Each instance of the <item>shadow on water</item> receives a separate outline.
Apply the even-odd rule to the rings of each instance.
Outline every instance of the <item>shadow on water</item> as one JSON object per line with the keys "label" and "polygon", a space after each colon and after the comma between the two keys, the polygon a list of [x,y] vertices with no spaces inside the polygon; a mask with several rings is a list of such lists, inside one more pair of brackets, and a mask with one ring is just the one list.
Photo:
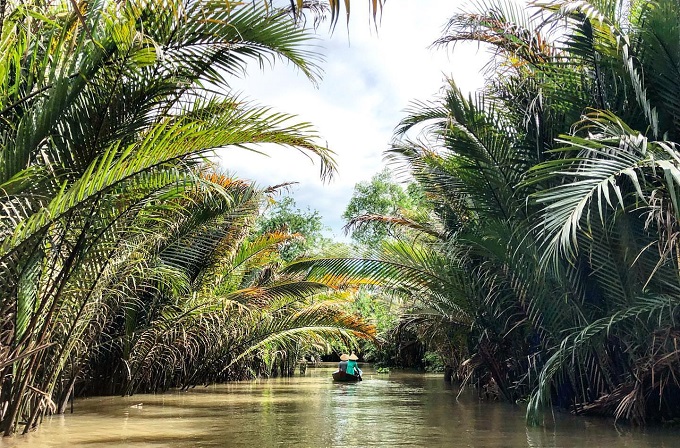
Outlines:
{"label": "shadow on water", "polygon": [[36,432],[0,441],[0,448],[81,446],[86,447],[249,447],[263,448],[278,446],[321,447],[385,446],[434,447],[443,446],[470,447],[677,447],[680,433],[666,430],[618,430],[609,421],[593,420],[557,414],[555,423],[547,427],[526,428],[523,408],[502,402],[480,402],[473,390],[465,390],[457,400],[458,390],[443,381],[441,376],[402,372],[380,375],[366,367],[363,383],[333,383],[330,376],[334,365],[307,370],[304,377],[263,380],[227,384],[159,395],[137,395],[132,397],[94,398],[76,401],[76,414],[49,418]]}

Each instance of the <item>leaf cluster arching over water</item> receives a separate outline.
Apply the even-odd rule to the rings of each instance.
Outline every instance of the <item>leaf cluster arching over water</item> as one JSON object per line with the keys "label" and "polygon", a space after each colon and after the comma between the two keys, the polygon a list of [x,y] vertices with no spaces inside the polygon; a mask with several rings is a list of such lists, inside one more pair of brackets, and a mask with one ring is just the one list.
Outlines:
{"label": "leaf cluster arching over water", "polygon": [[258,144],[272,143],[302,150],[320,163],[324,178],[335,171],[331,152],[318,144],[311,126],[230,93],[228,77],[242,76],[249,65],[287,61],[312,80],[318,77],[317,57],[308,50],[314,36],[296,25],[294,16],[263,4],[208,0],[177,2],[143,0],[130,2],[30,3],[3,1],[0,16],[0,408],[0,430],[8,436],[21,424],[28,431],[48,412],[63,412],[72,393],[129,393],[198,384],[250,374],[273,366],[270,354],[293,346],[301,356],[305,347],[330,339],[373,338],[373,328],[334,305],[329,287],[279,273],[278,246],[295,236],[279,233],[251,236],[252,226],[267,193],[248,183],[214,173],[209,157],[215,149],[247,150]]}
{"label": "leaf cluster arching over water", "polygon": [[418,183],[431,207],[431,215],[415,223],[403,216],[354,218],[351,225],[379,221],[397,227],[408,226],[407,238],[384,245],[381,255],[365,259],[326,259],[292,265],[313,280],[378,284],[408,298],[412,310],[404,321],[422,325],[458,341],[456,360],[462,377],[492,385],[509,401],[528,400],[528,421],[541,422],[544,405],[553,404],[577,413],[601,414],[636,423],[678,418],[680,393],[677,321],[680,290],[677,237],[680,176],[677,75],[680,64],[680,8],[675,0],[640,2],[617,1],[559,0],[535,3],[528,9],[506,1],[479,2],[476,9],[455,14],[435,46],[448,47],[468,40],[491,50],[484,90],[467,97],[451,80],[437,100],[415,102],[399,125],[388,160]]}

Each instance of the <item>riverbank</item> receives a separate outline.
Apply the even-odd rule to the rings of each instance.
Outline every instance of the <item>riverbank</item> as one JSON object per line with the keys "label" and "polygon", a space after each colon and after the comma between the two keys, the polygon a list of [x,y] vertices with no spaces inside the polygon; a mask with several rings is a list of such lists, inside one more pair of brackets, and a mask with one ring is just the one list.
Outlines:
{"label": "riverbank", "polygon": [[465,390],[457,400],[458,388],[443,381],[441,374],[423,374],[395,371],[388,374],[378,374],[369,366],[365,366],[364,382],[357,384],[337,384],[330,380],[335,364],[325,364],[316,368],[309,368],[304,376],[239,382],[164,394],[93,398],[76,400],[74,414],[49,417],[34,433],[0,440],[0,448],[96,447],[101,448],[136,447],[255,447],[294,446],[298,447],[373,446],[418,446],[531,447],[606,446],[646,448],[676,446],[680,435],[676,430],[615,428],[609,421],[557,415],[555,425],[527,429],[522,408],[507,403],[479,401],[474,390]]}

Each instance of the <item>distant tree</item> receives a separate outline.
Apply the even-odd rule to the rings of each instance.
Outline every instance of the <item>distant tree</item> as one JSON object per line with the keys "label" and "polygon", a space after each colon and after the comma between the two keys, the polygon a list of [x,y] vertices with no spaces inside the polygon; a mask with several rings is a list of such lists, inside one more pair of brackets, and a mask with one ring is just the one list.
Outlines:
{"label": "distant tree", "polygon": [[[421,201],[422,195],[416,186],[405,188],[394,180],[389,169],[385,168],[373,176],[369,182],[360,182],[355,185],[353,194],[343,215],[344,219],[349,222],[356,218],[367,215],[393,216],[401,214],[401,210],[408,210],[416,208]],[[378,246],[389,234],[389,227],[381,221],[364,222],[361,226],[353,228],[351,234],[352,239],[361,244],[372,246]]]}
{"label": "distant tree", "polygon": [[323,236],[323,232],[327,229],[323,224],[321,214],[317,211],[309,208],[302,210],[298,208],[293,198],[287,196],[276,202],[262,217],[258,225],[258,233],[262,234],[275,231],[285,231],[296,234],[301,237],[287,242],[281,250],[281,256],[284,261],[290,261],[304,254],[309,255],[317,253],[330,243],[330,239]]}

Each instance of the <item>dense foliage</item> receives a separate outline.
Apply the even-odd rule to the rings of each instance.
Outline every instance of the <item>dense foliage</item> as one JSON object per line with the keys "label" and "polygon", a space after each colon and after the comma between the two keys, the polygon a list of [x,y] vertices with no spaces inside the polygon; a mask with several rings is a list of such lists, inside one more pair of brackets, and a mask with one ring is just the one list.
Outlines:
{"label": "dense foliage", "polygon": [[[510,401],[528,400],[528,419],[538,423],[545,405],[554,404],[575,412],[608,415],[634,423],[680,419],[679,341],[680,269],[678,246],[680,207],[680,6],[676,0],[553,0],[524,10],[513,3],[487,2],[479,10],[454,14],[437,47],[471,40],[493,49],[485,89],[467,98],[451,80],[436,101],[414,103],[400,124],[389,157],[415,180],[406,193],[383,173],[359,188],[346,214],[357,240],[371,245],[371,257],[296,259],[322,242],[318,213],[298,211],[290,200],[283,200],[264,218],[259,213],[275,192],[217,173],[208,160],[214,148],[249,148],[251,144],[271,143],[297,147],[319,159],[325,176],[334,170],[331,154],[317,143],[309,126],[229,94],[228,77],[245,73],[247,63],[285,59],[314,81],[318,77],[314,55],[307,50],[312,35],[298,26],[302,8],[327,4],[294,0],[281,9],[269,1],[248,3],[206,0],[178,2],[137,1],[56,4],[0,2],[0,428],[9,435],[21,424],[28,431],[48,412],[62,412],[73,393],[136,393],[288,371],[299,357],[375,335],[375,328],[347,310],[368,316],[396,343],[373,355],[396,359],[405,335],[427,342],[428,353],[416,352],[434,365],[440,358],[456,368],[461,379],[491,386]],[[387,305],[377,302],[378,287],[405,310],[398,323]],[[328,1],[334,25],[342,2]],[[384,2],[371,1],[374,17]]]}
{"label": "dense foliage", "polygon": [[[353,193],[343,215],[347,223],[347,228],[351,230],[351,239],[365,247],[379,247],[384,240],[390,237],[390,226],[378,220],[365,220],[366,215],[373,215],[377,217],[386,216],[395,216],[400,213],[416,214],[421,201],[417,188],[417,184],[411,183],[406,189],[394,180],[390,171],[386,168],[374,175],[369,182],[360,182],[355,185]],[[356,225],[359,217],[361,225]]]}
{"label": "dense foliage", "polygon": [[61,412],[72,393],[129,393],[192,385],[272,370],[280,356],[297,358],[308,348],[334,338],[371,337],[374,329],[325,300],[330,297],[327,286],[280,273],[279,248],[294,237],[286,232],[265,232],[249,236],[268,191],[213,173],[206,158],[215,148],[248,148],[250,144],[271,143],[296,147],[319,159],[324,175],[334,170],[329,152],[316,144],[309,126],[229,94],[228,77],[243,74],[249,60],[260,63],[284,58],[313,80],[318,69],[306,47],[313,35],[295,25],[295,15],[264,2],[253,4],[207,0],[179,2],[135,1],[122,2],[50,3],[1,2],[0,21],[0,311],[0,430],[8,436],[21,424],[28,431],[48,412]]}
{"label": "dense foliage", "polygon": [[323,249],[331,244],[331,240],[322,234],[326,229],[322,221],[322,217],[318,211],[309,209],[303,210],[297,208],[295,201],[291,196],[287,196],[275,201],[257,223],[258,231],[262,233],[268,233],[274,231],[284,231],[296,235],[297,238],[286,243],[279,251],[283,260],[287,262],[302,256],[308,256],[320,253]]}
{"label": "dense foliage", "polygon": [[[449,342],[449,361],[459,367],[461,377],[492,385],[509,401],[529,399],[528,419],[539,422],[543,406],[552,403],[575,412],[611,415],[630,422],[663,421],[680,417],[680,362],[677,323],[680,301],[678,234],[680,171],[679,126],[680,8],[678,1],[556,0],[526,10],[510,2],[485,2],[479,10],[454,14],[437,46],[449,46],[462,41],[481,42],[493,51],[484,90],[468,98],[451,81],[440,100],[415,103],[399,127],[390,158],[410,171],[431,204],[431,217],[414,221],[396,217],[365,216],[367,222],[379,221],[421,232],[417,238],[397,240],[385,245],[382,256],[371,259],[324,259],[298,265],[310,281],[332,277],[338,282],[379,283],[408,299],[415,307],[406,319],[430,337]],[[424,128],[428,138],[413,140],[408,133]]]}

